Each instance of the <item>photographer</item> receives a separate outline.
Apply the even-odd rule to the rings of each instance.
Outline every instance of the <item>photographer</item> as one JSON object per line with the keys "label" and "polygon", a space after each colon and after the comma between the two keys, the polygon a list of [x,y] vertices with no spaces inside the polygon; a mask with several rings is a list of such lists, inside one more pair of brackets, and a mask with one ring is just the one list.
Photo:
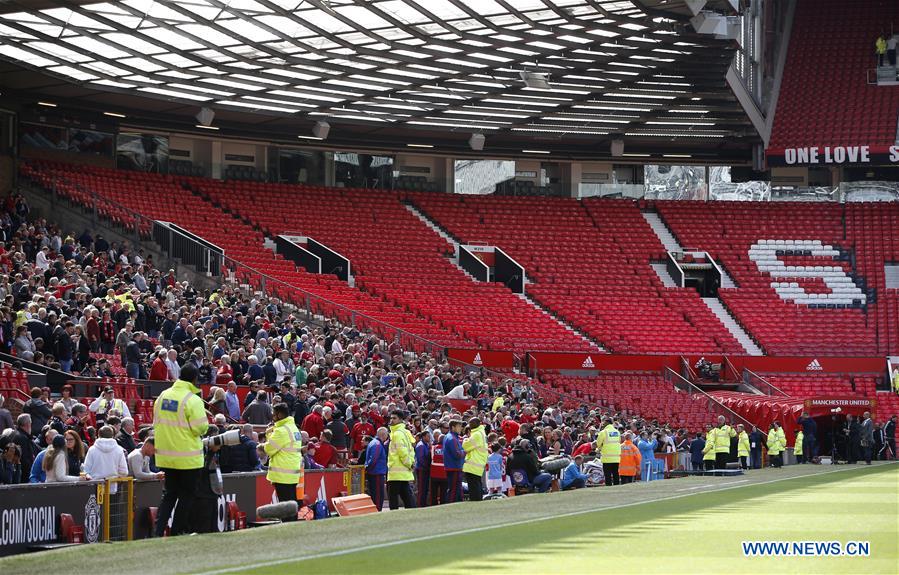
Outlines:
{"label": "photographer", "polygon": [[214,426],[210,426],[203,442],[204,456],[204,463],[198,477],[196,497],[192,512],[192,531],[198,533],[209,533],[217,531],[215,526],[217,519],[217,506],[218,498],[223,492],[223,481],[219,464],[219,454],[222,447],[221,442],[209,441],[219,435],[218,429]]}
{"label": "photographer", "polygon": [[171,534],[178,535],[188,532],[189,519],[196,493],[197,485],[204,462],[201,439],[209,428],[203,400],[197,395],[200,391],[196,384],[199,373],[194,363],[186,363],[181,371],[181,377],[170,387],[161,393],[154,404],[154,432],[156,447],[156,464],[165,474],[165,483],[155,528],[157,538],[163,536],[170,516],[175,509]]}
{"label": "photographer", "polygon": [[[302,472],[301,463],[301,435],[285,403],[277,403],[273,409],[274,423],[266,429],[265,435],[267,439],[262,445],[265,452],[270,457],[267,479],[272,483],[279,502],[296,501],[296,488]],[[286,520],[292,521],[295,517]]]}

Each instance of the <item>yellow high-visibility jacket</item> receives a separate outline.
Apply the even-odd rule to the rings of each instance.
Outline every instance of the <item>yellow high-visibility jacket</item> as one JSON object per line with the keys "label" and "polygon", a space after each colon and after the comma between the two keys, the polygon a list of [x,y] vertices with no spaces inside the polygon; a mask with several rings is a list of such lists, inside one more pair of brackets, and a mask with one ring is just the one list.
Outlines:
{"label": "yellow high-visibility jacket", "polygon": [[302,470],[301,435],[292,417],[286,417],[276,422],[264,445],[265,452],[270,458],[267,479],[273,483],[296,485],[299,481]]}
{"label": "yellow high-visibility jacket", "polygon": [[202,439],[209,427],[203,400],[197,394],[201,391],[188,381],[178,379],[158,396],[154,404],[154,432],[156,452],[155,461],[158,468],[183,469],[200,469],[204,463]]}
{"label": "yellow high-visibility jacket", "polygon": [[488,454],[487,449],[486,435],[483,425],[471,430],[470,435],[463,442],[463,449],[465,452],[465,461],[463,467],[463,472],[481,476],[483,475],[487,461]]}
{"label": "yellow high-visibility jacket", "polygon": [[600,451],[602,463],[619,463],[621,451],[621,438],[620,433],[612,424],[608,424],[597,436],[596,445],[597,450]]}
{"label": "yellow high-visibility jacket", "polygon": [[403,423],[390,426],[390,441],[388,451],[388,481],[413,481],[413,469],[415,460],[414,451],[414,442],[411,434]]}

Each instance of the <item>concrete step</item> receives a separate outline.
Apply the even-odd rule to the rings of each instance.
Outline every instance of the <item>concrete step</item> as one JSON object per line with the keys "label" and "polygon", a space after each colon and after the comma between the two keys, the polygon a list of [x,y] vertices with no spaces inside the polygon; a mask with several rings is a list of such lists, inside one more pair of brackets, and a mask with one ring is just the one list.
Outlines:
{"label": "concrete step", "polygon": [[731,315],[718,298],[701,298],[707,306],[719,319],[722,323],[740,344],[748,355],[759,356],[764,355],[763,351],[758,346],[736,321]]}
{"label": "concrete step", "polygon": [[680,287],[675,281],[670,274],[667,269],[667,265],[664,263],[652,263],[651,266],[653,268],[665,287]]}
{"label": "concrete step", "polygon": [[654,212],[642,212],[644,218],[653,230],[667,251],[682,251],[681,247],[658,213]]}
{"label": "concrete step", "polygon": [[519,297],[554,320],[554,321],[567,330],[577,335],[588,344],[593,346],[602,352],[606,350],[596,341],[589,337],[579,330],[568,324],[553,313],[547,310],[525,294],[515,294]]}

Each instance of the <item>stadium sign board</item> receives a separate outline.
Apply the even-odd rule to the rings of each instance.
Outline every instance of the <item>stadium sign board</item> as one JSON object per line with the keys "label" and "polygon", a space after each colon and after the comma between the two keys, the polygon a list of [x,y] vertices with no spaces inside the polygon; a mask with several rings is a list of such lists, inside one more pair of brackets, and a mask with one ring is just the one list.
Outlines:
{"label": "stadium sign board", "polygon": [[877,146],[863,145],[861,146],[814,146],[773,149],[765,150],[768,167],[827,165],[876,165],[899,164],[899,146]]}

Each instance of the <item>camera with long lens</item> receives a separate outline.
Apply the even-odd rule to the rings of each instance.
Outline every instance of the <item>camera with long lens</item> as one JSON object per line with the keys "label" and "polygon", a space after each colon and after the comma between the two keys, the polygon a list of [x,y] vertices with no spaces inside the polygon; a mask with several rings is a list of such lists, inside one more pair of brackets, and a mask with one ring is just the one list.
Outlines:
{"label": "camera with long lens", "polygon": [[213,447],[232,446],[240,443],[240,435],[238,430],[231,430],[221,434],[219,434],[204,438],[202,441],[205,448]]}

